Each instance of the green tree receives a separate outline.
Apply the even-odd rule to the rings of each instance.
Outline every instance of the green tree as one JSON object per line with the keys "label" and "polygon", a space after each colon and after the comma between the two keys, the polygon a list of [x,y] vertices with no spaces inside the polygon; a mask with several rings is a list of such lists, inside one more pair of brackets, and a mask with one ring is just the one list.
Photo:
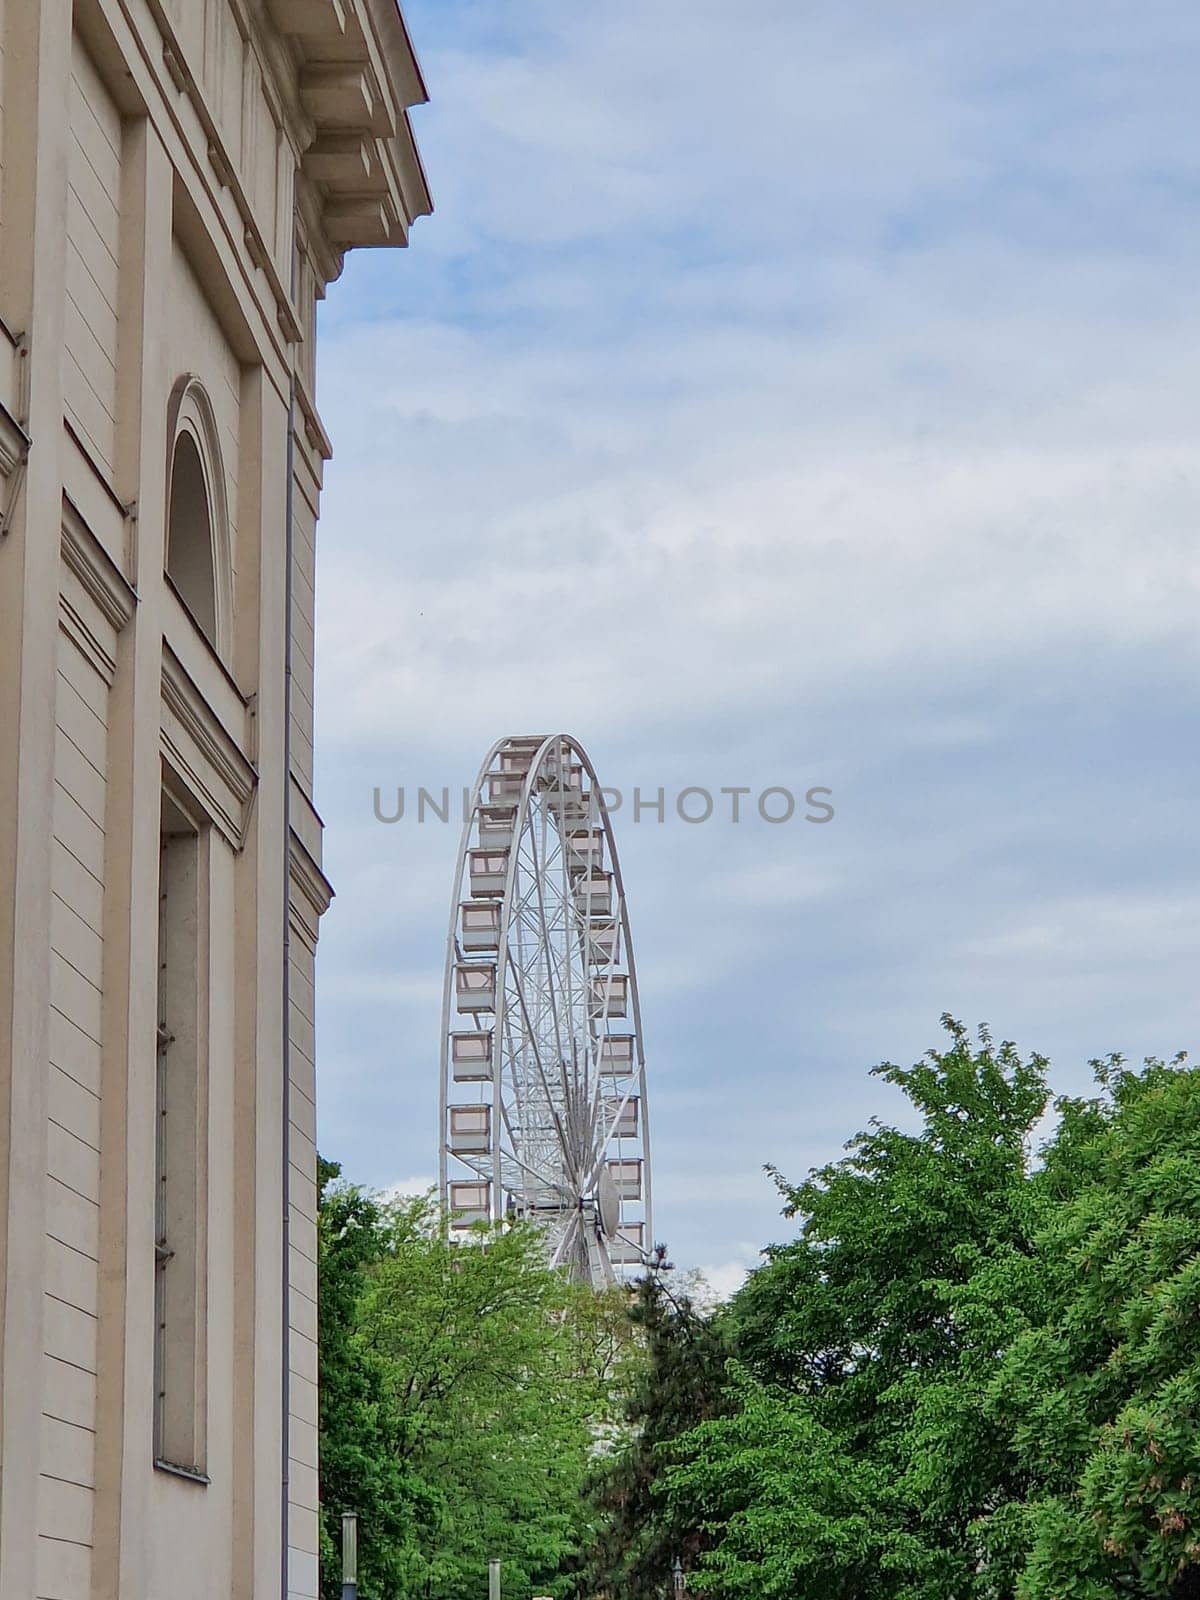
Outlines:
{"label": "green tree", "polygon": [[1033,1162],[1028,1139],[1045,1103],[1045,1065],[951,1024],[952,1046],[910,1070],[882,1067],[922,1115],[912,1134],[875,1123],[851,1143],[847,1156],[783,1192],[801,1237],[773,1251],[731,1306],[728,1322],[740,1359],[730,1372],[727,1413],[690,1432],[662,1467],[674,1516],[700,1524],[711,1539],[693,1586],[733,1599],[801,1594],[821,1600],[1196,1600],[1200,1587],[1200,1076],[1180,1059],[1129,1073],[1117,1058],[1098,1065],[1099,1096],[1058,1102],[1056,1132]]}
{"label": "green tree", "polygon": [[921,1118],[913,1133],[875,1121],[849,1144],[847,1154],[793,1187],[779,1179],[787,1214],[800,1220],[799,1239],[773,1248],[730,1307],[729,1327],[747,1375],[735,1385],[736,1411],[685,1440],[680,1463],[668,1477],[674,1514],[705,1526],[714,1542],[696,1582],[721,1595],[769,1595],[781,1572],[823,1596],[960,1597],[971,1593],[982,1554],[977,1520],[1009,1497],[1015,1467],[1004,1428],[984,1407],[984,1379],[994,1371],[994,1329],[962,1317],[956,1299],[984,1262],[1017,1262],[1028,1252],[1033,1200],[1028,1183],[1029,1137],[1047,1102],[1046,1064],[982,1033],[976,1043],[949,1017],[950,1046],[907,1069],[885,1063],[875,1074],[900,1087]]}
{"label": "green tree", "polygon": [[908,1588],[905,1583],[931,1566],[921,1539],[903,1531],[905,1508],[889,1473],[869,1455],[855,1454],[819,1422],[806,1399],[762,1383],[735,1365],[731,1370],[729,1414],[703,1424],[686,1437],[683,1463],[667,1470],[669,1500],[678,1518],[715,1534],[692,1585],[713,1595],[757,1597],[761,1600],[869,1600],[925,1590]]}
{"label": "green tree", "polygon": [[401,1421],[389,1399],[387,1367],[362,1336],[358,1312],[372,1272],[388,1251],[390,1231],[386,1210],[369,1194],[341,1182],[338,1164],[319,1161],[318,1271],[319,1275],[319,1400],[321,1501],[321,1590],[324,1600],[339,1600],[341,1589],[340,1538],[342,1511],[355,1510],[360,1516],[360,1592],[364,1600],[388,1600],[400,1593],[407,1557],[436,1523],[439,1499],[403,1455]]}
{"label": "green tree", "polygon": [[325,1522],[323,1580],[327,1600],[338,1594],[334,1546],[343,1508],[361,1515],[361,1591],[365,1600],[456,1600],[476,1590],[491,1558],[502,1560],[506,1597],[567,1593],[591,1530],[583,1484],[606,1419],[612,1417],[630,1348],[623,1297],[587,1294],[547,1267],[541,1237],[533,1228],[506,1226],[453,1238],[429,1198],[388,1203],[332,1181],[337,1169],[327,1169],[322,1192],[322,1485]]}
{"label": "green tree", "polygon": [[1096,1106],[1076,1158],[1085,1178],[1074,1196],[1048,1213],[1038,1237],[1035,1280],[1023,1326],[1010,1342],[989,1390],[990,1412],[1010,1431],[1029,1486],[1028,1500],[1007,1530],[1017,1554],[1018,1592],[1030,1600],[1098,1600],[1112,1596],[1200,1596],[1200,1075],[1179,1057],[1172,1065],[1150,1060],[1140,1073],[1128,1072],[1117,1057],[1097,1067],[1107,1102]]}
{"label": "green tree", "polygon": [[452,1243],[429,1200],[388,1205],[321,1174],[321,1345],[325,1590],[336,1595],[333,1537],[344,1505],[364,1512],[363,1600],[457,1600],[477,1587],[489,1555],[505,1561],[506,1593],[659,1600],[678,1554],[696,1591],[746,1600],[1200,1600],[1200,1075],[1181,1059],[1128,1072],[1118,1057],[1097,1065],[1098,1095],[1057,1101],[1055,1132],[1034,1159],[1030,1139],[1047,1105],[1046,1064],[946,1019],[950,1044],[910,1068],[875,1069],[904,1092],[917,1117],[908,1131],[874,1121],[835,1160],[794,1186],[775,1176],[799,1237],[775,1247],[729,1306],[711,1313],[660,1272],[607,1297],[575,1289],[546,1268],[538,1234],[513,1227]]}
{"label": "green tree", "polygon": [[698,1306],[692,1296],[655,1271],[640,1278],[628,1313],[641,1358],[627,1367],[622,1427],[614,1449],[599,1462],[591,1484],[597,1522],[581,1588],[584,1594],[610,1594],[623,1600],[649,1600],[667,1591],[673,1561],[678,1556],[690,1568],[707,1542],[704,1532],[686,1510],[679,1515],[669,1500],[662,1468],[667,1453],[680,1435],[723,1410],[725,1363],[728,1351],[722,1320]]}

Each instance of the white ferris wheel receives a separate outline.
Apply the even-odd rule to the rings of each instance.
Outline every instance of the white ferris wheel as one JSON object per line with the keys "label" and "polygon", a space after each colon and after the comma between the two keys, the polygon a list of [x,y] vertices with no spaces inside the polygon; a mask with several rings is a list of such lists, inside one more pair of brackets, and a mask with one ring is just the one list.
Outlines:
{"label": "white ferris wheel", "polygon": [[445,967],[441,1062],[440,1192],[456,1226],[517,1215],[541,1225],[552,1265],[599,1288],[645,1263],[653,1244],[649,1134],[640,1010],[626,899],[611,825],[594,768],[576,739],[560,734],[505,737],[487,753],[473,789],[458,855]]}

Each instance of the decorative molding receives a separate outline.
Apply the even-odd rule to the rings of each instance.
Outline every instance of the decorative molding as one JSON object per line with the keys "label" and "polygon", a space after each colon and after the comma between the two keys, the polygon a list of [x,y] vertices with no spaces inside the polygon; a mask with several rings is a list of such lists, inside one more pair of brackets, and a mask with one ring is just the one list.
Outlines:
{"label": "decorative molding", "polygon": [[302,376],[297,373],[296,388],[296,396],[303,423],[305,436],[310,447],[318,453],[324,461],[331,460],[333,453],[333,446],[324,428],[307,385]]}
{"label": "decorative molding", "polygon": [[186,93],[187,85],[187,74],[174,50],[167,44],[163,45],[163,57],[164,65],[177,91]]}
{"label": "decorative molding", "polygon": [[116,654],[103,639],[71,597],[60,590],[59,601],[59,626],[108,687],[112,686],[116,673]]}
{"label": "decorative molding", "polygon": [[323,182],[333,187],[348,183],[353,188],[378,186],[381,192],[386,192],[386,180],[379,168],[377,142],[359,133],[327,133],[315,140],[304,153],[302,163],[305,174],[315,182]]}
{"label": "decorative molding", "polygon": [[[229,188],[233,186],[235,176],[233,167],[227,158],[220,143],[213,139],[207,144],[207,158],[221,188]],[[252,222],[244,220],[244,237],[259,238],[258,248],[261,255],[265,256],[259,236]]]}
{"label": "decorative molding", "polygon": [[340,41],[346,33],[346,14],[341,0],[267,0],[268,8],[275,26],[283,33],[306,39]]}
{"label": "decorative molding", "polygon": [[386,244],[398,224],[398,218],[387,197],[367,193],[354,195],[340,195],[327,201],[323,213],[324,227],[332,243],[341,249]]}
{"label": "decorative molding", "polygon": [[406,108],[427,102],[428,95],[397,0],[341,0],[343,19],[335,19],[329,0],[270,0],[270,17],[278,31],[295,41],[299,100],[309,115],[313,136],[302,145],[302,173],[314,192],[315,231],[325,239],[325,249],[313,249],[325,284],[339,276],[345,250],[361,245],[404,246],[412,219],[432,212],[432,200]]}
{"label": "decorative molding", "polygon": [[[302,331],[289,293],[267,248],[259,223],[202,88],[189,67],[174,26],[162,0],[147,0],[162,39],[164,68],[178,91],[190,101],[201,123],[208,166],[221,186],[231,194],[244,231],[256,238],[263,263],[259,269],[265,276],[275,303],[278,323],[286,344],[296,344],[302,339]],[[192,144],[173,107],[169,107],[184,142],[191,149]],[[242,28],[244,38],[257,37],[257,31],[250,28]],[[263,83],[270,86],[273,80],[264,73]],[[269,97],[277,104],[279,96],[275,94]],[[278,70],[273,62],[270,71]]]}
{"label": "decorative molding", "polygon": [[403,109],[428,103],[429,96],[417,55],[400,6],[395,0],[362,0],[366,12],[378,29],[378,35],[390,78]]}
{"label": "decorative molding", "polygon": [[107,622],[118,632],[132,619],[138,603],[137,593],[92,531],[71,499],[64,493],[62,507],[61,550],[64,563],[76,576]]}
{"label": "decorative molding", "polygon": [[256,51],[268,105],[277,123],[297,151],[303,150],[312,140],[315,130],[301,103],[297,83],[297,66],[288,38],[273,22],[268,9],[264,9],[260,0],[228,0],[239,31]]}
{"label": "decorative molding", "polygon": [[255,267],[265,271],[267,259],[261,239],[251,228],[245,227],[243,237],[248,256]]}
{"label": "decorative molding", "polygon": [[162,697],[164,712],[170,714],[178,728],[178,736],[164,715],[161,737],[163,753],[204,808],[212,822],[238,851],[244,846],[249,803],[259,780],[256,769],[217,717],[184,667],[164,640],[162,670]]}
{"label": "decorative molding", "polygon": [[392,132],[391,120],[368,61],[312,61],[302,69],[299,81],[301,100],[316,127],[321,131],[371,133],[387,138]]}
{"label": "decorative molding", "polygon": [[315,949],[317,925],[321,916],[328,910],[334,896],[334,890],[318,864],[293,829],[289,843],[289,867],[291,885],[302,894],[304,905],[298,908],[293,900],[293,915],[305,909],[311,913],[310,917],[300,923],[301,930],[309,934]]}
{"label": "decorative molding", "polygon": [[315,958],[319,939],[317,922],[310,912],[307,900],[301,905],[294,896],[290,902],[289,921],[289,929],[303,948],[310,960]]}
{"label": "decorative molding", "polygon": [[323,197],[319,187],[301,168],[296,175],[297,236],[302,239],[304,248],[316,272],[321,288],[319,293],[323,296],[325,286],[337,279],[342,271],[344,252],[332,245],[325,231],[322,218]]}
{"label": "decorative molding", "polygon": [[18,465],[24,461],[31,446],[31,440],[25,430],[4,406],[0,403],[0,477],[8,477]]}

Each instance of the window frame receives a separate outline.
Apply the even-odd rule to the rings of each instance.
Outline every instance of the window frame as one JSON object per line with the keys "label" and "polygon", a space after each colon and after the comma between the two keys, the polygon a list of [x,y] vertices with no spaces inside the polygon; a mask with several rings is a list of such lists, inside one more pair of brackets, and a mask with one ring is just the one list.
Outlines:
{"label": "window frame", "polygon": [[[155,1070],[153,1460],[155,1468],[207,1485],[208,1319],[208,1156],[210,891],[212,826],[203,810],[164,764],[160,803],[158,911],[159,923]],[[185,937],[195,969],[184,1001],[190,1016],[190,1038],[170,1034],[171,1019],[165,1014],[163,874],[167,837],[188,839],[191,856],[185,881],[187,893]],[[190,1072],[184,1124],[166,1129],[171,1103],[166,1088],[170,1049],[184,1043],[185,1051],[175,1059],[174,1070]],[[163,1186],[177,1169],[176,1159],[184,1161],[183,1192],[193,1203],[190,1218],[171,1232],[167,1211],[179,1202],[178,1189],[168,1205]],[[172,1259],[191,1266],[181,1289],[186,1326],[168,1328],[169,1292],[178,1318],[179,1280],[168,1289],[167,1274]],[[179,1349],[168,1353],[167,1339],[182,1338],[183,1375],[187,1383],[181,1402],[177,1389],[168,1394],[168,1383],[180,1357]],[[171,1409],[182,1405],[183,1421]]]}
{"label": "window frame", "polygon": [[[232,643],[232,551],[225,476],[216,417],[205,387],[196,373],[185,373],[176,380],[168,405],[167,448],[163,543],[163,578],[223,664],[228,665]],[[211,638],[170,572],[171,513],[173,479],[179,442],[185,434],[198,455],[207,500],[212,561],[214,626]]]}

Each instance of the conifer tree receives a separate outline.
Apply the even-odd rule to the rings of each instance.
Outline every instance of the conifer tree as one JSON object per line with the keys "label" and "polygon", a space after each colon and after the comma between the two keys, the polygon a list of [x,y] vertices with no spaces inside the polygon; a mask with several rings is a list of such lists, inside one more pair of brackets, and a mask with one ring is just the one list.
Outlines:
{"label": "conifer tree", "polygon": [[670,1591],[672,1565],[677,1558],[690,1571],[705,1545],[704,1531],[677,1515],[667,1499],[664,1472],[675,1441],[693,1427],[718,1415],[724,1406],[725,1363],[728,1352],[722,1317],[700,1307],[689,1293],[671,1285],[660,1248],[657,1268],[638,1280],[629,1313],[643,1355],[625,1405],[624,1439],[594,1474],[593,1497],[599,1516],[599,1530],[581,1593],[623,1600],[651,1600]]}

